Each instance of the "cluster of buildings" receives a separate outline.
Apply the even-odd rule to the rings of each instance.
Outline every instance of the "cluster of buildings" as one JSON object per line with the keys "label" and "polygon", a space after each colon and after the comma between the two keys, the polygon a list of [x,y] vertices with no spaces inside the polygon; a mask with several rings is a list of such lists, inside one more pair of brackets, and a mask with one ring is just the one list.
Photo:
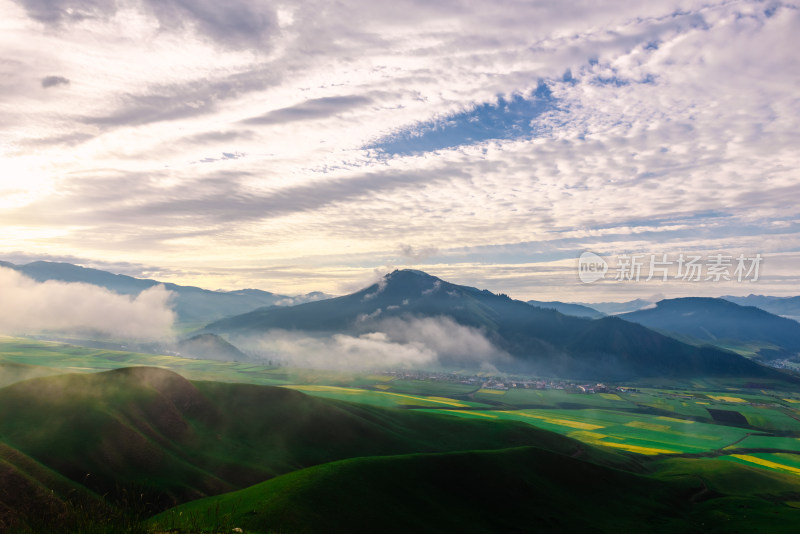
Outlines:
{"label": "cluster of buildings", "polygon": [[413,370],[404,370],[380,371],[375,373],[406,380],[419,380],[437,382],[447,382],[473,386],[477,388],[493,390],[528,389],[547,390],[551,389],[572,391],[589,394],[600,393],[621,393],[637,391],[633,388],[620,386],[610,386],[602,383],[592,384],[580,384],[573,381],[516,376],[503,376],[465,375],[453,373]]}

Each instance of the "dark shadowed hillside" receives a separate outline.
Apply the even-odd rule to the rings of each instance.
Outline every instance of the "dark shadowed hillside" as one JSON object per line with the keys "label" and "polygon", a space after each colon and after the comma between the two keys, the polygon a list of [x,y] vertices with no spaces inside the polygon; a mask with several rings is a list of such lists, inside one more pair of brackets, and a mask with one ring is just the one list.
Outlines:
{"label": "dark shadowed hillside", "polygon": [[691,504],[688,498],[700,489],[699,481],[687,479],[665,482],[590,463],[564,455],[530,447],[492,451],[425,454],[345,460],[292,473],[235,493],[189,503],[159,516],[152,521],[167,529],[174,525],[188,527],[194,517],[204,528],[211,526],[215,509],[222,516],[230,517],[228,525],[260,532],[280,531],[297,532],[370,532],[378,524],[381,532],[612,532],[642,532],[641,523],[647,521],[650,532],[697,532],[686,519]]}

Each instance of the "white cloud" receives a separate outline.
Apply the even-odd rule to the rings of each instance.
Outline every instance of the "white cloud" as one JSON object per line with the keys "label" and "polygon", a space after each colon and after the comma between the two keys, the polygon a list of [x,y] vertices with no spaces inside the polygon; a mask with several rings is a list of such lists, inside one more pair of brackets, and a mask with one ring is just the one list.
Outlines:
{"label": "white cloud", "polygon": [[237,345],[263,359],[269,359],[297,367],[334,368],[381,368],[406,367],[411,368],[434,367],[445,361],[476,368],[484,364],[494,364],[508,360],[511,356],[496,348],[479,330],[460,325],[447,317],[405,319],[393,318],[370,324],[370,331],[360,335],[335,334],[331,336],[315,337],[302,333],[277,330],[271,330],[260,336],[252,336],[234,339]]}
{"label": "white cloud", "polygon": [[[799,10],[794,3],[732,2],[530,2],[491,3],[415,2],[393,4],[358,1],[336,4],[305,1],[282,7],[238,0],[223,12],[210,4],[116,2],[114,10],[97,2],[0,0],[0,95],[6,105],[0,109],[0,226],[4,231],[3,251],[81,257],[108,263],[153,263],[173,273],[171,280],[213,287],[254,286],[286,294],[318,289],[336,292],[350,279],[365,280],[375,268],[400,260],[424,266],[431,253],[462,281],[477,285],[505,265],[543,263],[582,249],[751,248],[774,254],[800,251],[797,211],[800,128],[800,61],[797,56]],[[544,81],[555,98],[554,108],[535,119],[536,138],[490,141],[408,157],[382,156],[361,147],[385,136],[513,95],[528,93]],[[539,287],[534,276],[506,279],[514,294]],[[568,288],[571,280],[553,275],[554,285]]]}
{"label": "white cloud", "polygon": [[170,305],[171,293],[161,285],[147,289],[135,297],[120,295],[100,287],[88,284],[51,281],[39,283],[11,269],[0,267],[0,334],[27,334],[41,332],[85,332],[119,338],[142,340],[165,339],[172,336],[172,327],[175,317]]}

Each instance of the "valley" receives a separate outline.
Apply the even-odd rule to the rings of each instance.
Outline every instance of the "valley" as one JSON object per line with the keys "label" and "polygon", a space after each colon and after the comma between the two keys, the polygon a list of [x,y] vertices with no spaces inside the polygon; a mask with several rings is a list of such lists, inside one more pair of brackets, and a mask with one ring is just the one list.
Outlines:
{"label": "valley", "polygon": [[[739,505],[770,516],[771,524],[789,526],[800,513],[793,503],[800,491],[800,391],[789,382],[752,383],[742,379],[640,380],[622,383],[587,384],[569,380],[415,371],[325,371],[100,350],[52,342],[8,337],[0,339],[0,432],[5,481],[23,476],[30,496],[52,487],[55,501],[33,507],[37,514],[56,507],[64,517],[122,531],[223,532],[242,527],[245,532],[316,531],[335,517],[335,525],[365,525],[402,504],[415,510],[388,531],[431,530],[454,524],[452,513],[462,514],[468,531],[491,531],[495,515],[503,510],[501,526],[546,524],[554,528],[587,528],[580,520],[568,520],[565,510],[581,491],[595,505],[592,523],[604,529],[629,527],[651,513],[663,517],[653,532],[695,528],[710,514],[747,525]],[[391,496],[396,492],[408,493],[421,484],[447,501],[448,514]],[[8,496],[3,502],[5,524],[42,531]],[[667,512],[635,500],[644,483],[673,504]],[[697,502],[689,498],[719,480],[742,480]],[[347,515],[342,495],[369,503],[370,512]],[[531,516],[525,501],[550,499],[547,517]],[[124,494],[134,487],[143,497],[141,509],[130,511]],[[606,484],[612,484],[618,497],[606,503],[602,498]],[[457,482],[468,471],[483,489]],[[753,480],[765,484],[763,492],[750,491]],[[518,488],[510,495],[500,489],[510,482]],[[633,507],[637,512],[622,516],[613,511]],[[356,486],[372,487],[368,493],[357,493]]]}

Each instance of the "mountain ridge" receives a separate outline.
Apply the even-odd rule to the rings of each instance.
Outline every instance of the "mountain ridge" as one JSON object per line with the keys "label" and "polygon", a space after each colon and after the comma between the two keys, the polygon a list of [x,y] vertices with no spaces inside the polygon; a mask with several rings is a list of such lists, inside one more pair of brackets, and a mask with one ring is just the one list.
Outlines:
{"label": "mountain ridge", "polygon": [[758,351],[761,356],[777,356],[782,352],[789,356],[800,352],[800,323],[787,318],[781,317],[754,306],[742,306],[723,298],[691,297],[674,299],[665,299],[658,302],[654,307],[618,316],[623,319],[656,329],[684,335],[706,342],[719,343],[727,340],[753,344],[766,344],[779,348],[764,348]]}
{"label": "mountain ridge", "polygon": [[263,335],[275,329],[323,334],[338,333],[362,335],[381,330],[383,320],[394,319],[449,317],[457,324],[477,330],[489,341],[512,356],[514,360],[508,369],[552,376],[598,378],[632,378],[644,376],[679,376],[687,373],[768,376],[780,378],[784,375],[758,365],[735,354],[714,349],[693,347],[638,325],[609,317],[590,319],[566,316],[554,310],[540,308],[485,290],[453,284],[419,271],[396,270],[375,283],[352,294],[328,300],[285,308],[264,308],[209,324],[200,331],[232,336]]}

